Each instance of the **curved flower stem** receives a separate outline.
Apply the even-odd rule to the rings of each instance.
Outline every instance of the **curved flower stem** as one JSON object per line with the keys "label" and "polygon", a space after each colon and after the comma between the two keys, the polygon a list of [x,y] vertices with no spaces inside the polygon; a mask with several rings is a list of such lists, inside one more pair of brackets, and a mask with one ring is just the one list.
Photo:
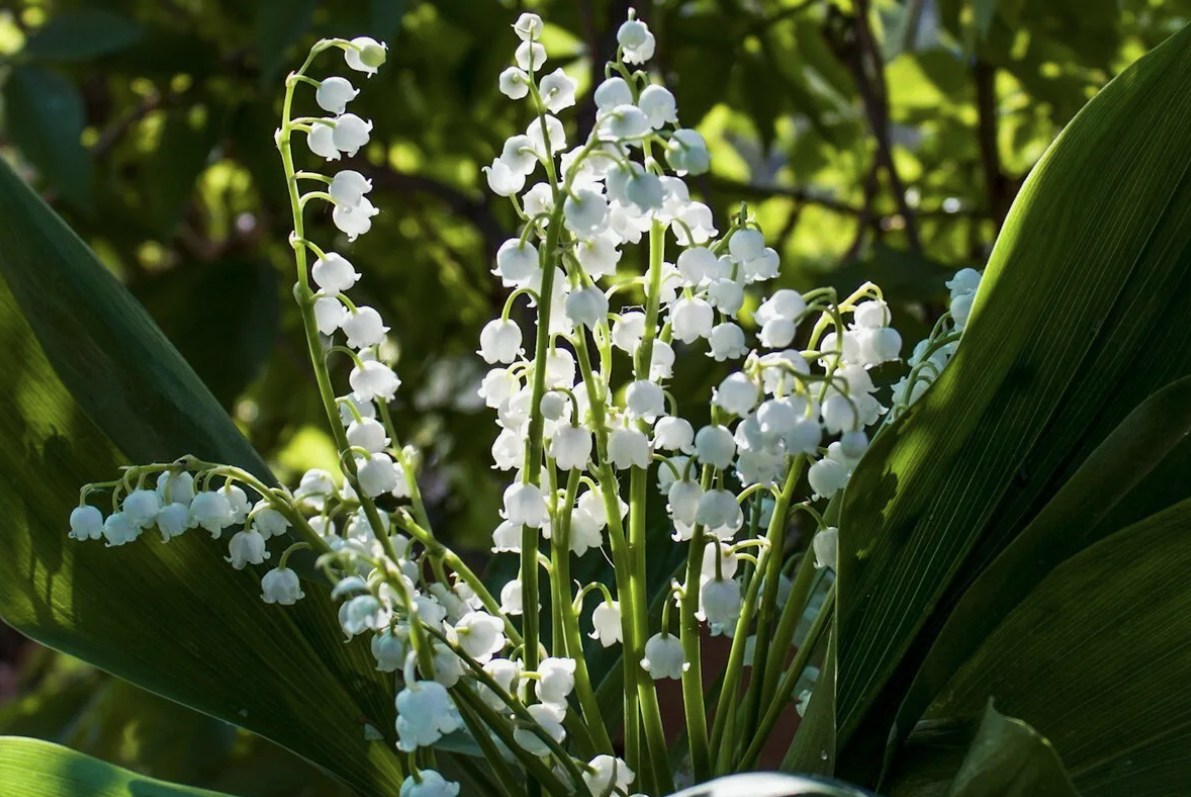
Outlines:
{"label": "curved flower stem", "polygon": [[595,428],[596,448],[599,461],[596,475],[608,522],[609,540],[619,597],[622,602],[622,630],[624,690],[624,719],[623,723],[625,758],[628,766],[635,772],[641,772],[641,746],[637,681],[642,677],[640,669],[643,641],[636,640],[636,627],[623,604],[628,596],[631,579],[631,567],[628,558],[628,547],[621,518],[617,480],[607,456],[608,434],[606,425],[605,398],[593,373],[585,335],[580,334],[576,336],[576,351],[579,368],[588,392],[590,410]]}
{"label": "curved flower stem", "polygon": [[574,610],[571,593],[570,558],[571,510],[575,503],[581,476],[581,470],[574,469],[569,472],[564,499],[565,506],[559,517],[559,523],[552,539],[552,559],[555,572],[553,582],[559,594],[556,609],[561,619],[566,655],[575,661],[575,691],[586,723],[590,730],[594,746],[598,753],[613,754],[613,747],[593,689],[584,653],[579,619]]}
{"label": "curved flower stem", "polygon": [[[705,549],[703,525],[697,523],[693,529],[688,556],[685,584],[680,605],[680,637],[684,651],[684,657],[689,666],[682,676],[682,688],[689,749],[696,782],[708,781],[713,775],[708,739],[705,696],[702,682],[700,625],[696,615],[699,603],[699,588]],[[709,490],[714,470],[712,466],[704,465],[700,482],[702,490]]]}
{"label": "curved flower stem", "polygon": [[827,594],[824,603],[811,628],[803,644],[799,649],[787,670],[775,694],[757,728],[748,747],[737,764],[736,771],[741,772],[750,768],[756,760],[767,738],[791,699],[794,689],[818,642],[834,615],[835,589],[833,585]]}
{"label": "curved flower stem", "polygon": [[786,604],[783,609],[765,664],[764,674],[761,680],[760,705],[767,706],[772,698],[786,654],[790,648],[797,625],[804,612],[814,584],[817,571],[815,567],[815,557],[809,543],[799,565]]}

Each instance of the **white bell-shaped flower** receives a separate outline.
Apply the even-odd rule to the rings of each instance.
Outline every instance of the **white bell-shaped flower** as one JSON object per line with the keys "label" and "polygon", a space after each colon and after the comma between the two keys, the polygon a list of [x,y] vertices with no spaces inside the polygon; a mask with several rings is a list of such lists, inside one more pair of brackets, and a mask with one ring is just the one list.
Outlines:
{"label": "white bell-shaped flower", "polygon": [[597,234],[606,226],[608,219],[608,203],[602,195],[592,189],[578,189],[572,195],[568,195],[564,203],[564,219],[568,229],[580,236],[585,237]]}
{"label": "white bell-shaped flower", "polygon": [[807,472],[808,481],[816,496],[828,499],[834,496],[836,492],[846,484],[849,475],[846,466],[833,459],[825,457],[811,465]]}
{"label": "white bell-shaped flower", "polygon": [[729,251],[732,257],[741,262],[746,262],[761,256],[765,245],[763,235],[757,229],[745,228],[736,231],[729,240]]}
{"label": "white bell-shaped flower", "polygon": [[422,769],[417,777],[410,775],[404,780],[401,787],[399,797],[456,797],[460,790],[460,783],[447,781],[441,774],[433,770]]}
{"label": "white bell-shaped flower", "polygon": [[344,604],[340,619],[342,629],[349,635],[356,635],[369,630],[375,631],[388,627],[393,615],[378,598],[371,594],[364,594],[353,597]]}
{"label": "white bell-shaped flower", "polygon": [[590,431],[584,427],[579,427],[567,424],[558,426],[551,438],[550,452],[558,467],[564,470],[581,470],[585,468],[591,456],[593,443]]}
{"label": "white bell-shaped flower", "polygon": [[[525,134],[531,141],[536,152],[543,160],[566,149],[566,138],[565,129],[562,123],[557,117],[548,114],[539,119],[535,119],[526,129]],[[526,212],[532,214],[546,210],[545,206],[530,212],[530,204],[527,197],[525,208]],[[542,183],[539,189],[549,197],[552,193],[549,185]],[[542,131],[545,124],[545,137]]]}
{"label": "white bell-shaped flower", "polygon": [[790,345],[796,333],[796,324],[788,319],[774,316],[764,323],[759,334],[759,341],[763,347],[773,349],[782,349]]}
{"label": "white bell-shaped flower", "polygon": [[674,416],[668,416],[659,419],[654,426],[654,441],[656,446],[662,450],[675,451],[681,451],[689,454],[693,452],[694,432],[692,425],[684,419]]}
{"label": "white bell-shaped flower", "polygon": [[441,737],[457,730],[463,725],[463,720],[445,687],[435,681],[409,681],[396,697],[398,748],[406,752],[412,752],[419,747],[428,747],[438,742]]}
{"label": "white bell-shaped flower", "polygon": [[690,174],[699,175],[707,172],[710,166],[710,154],[705,140],[700,133],[692,129],[683,128],[674,131],[666,147],[666,158],[671,167],[680,175]]}
{"label": "white bell-shaped flower", "polygon": [[667,124],[674,124],[678,122],[676,101],[672,93],[664,87],[659,85],[649,85],[642,91],[638,100],[638,105],[648,118],[650,126],[655,130],[661,129]]}
{"label": "white bell-shaped flower", "polygon": [[706,527],[710,530],[733,526],[741,515],[741,511],[735,495],[731,491],[722,489],[712,489],[705,492],[699,499],[695,519],[697,523]]}
{"label": "white bell-shaped flower", "polygon": [[615,107],[601,118],[602,130],[606,131],[608,135],[616,139],[629,140],[641,138],[651,130],[649,120],[643,111],[635,105],[628,104]]}
{"label": "white bell-shaped flower", "polygon": [[164,506],[157,516],[157,525],[164,543],[173,538],[181,535],[194,526],[187,504],[171,503]]}
{"label": "white bell-shaped flower", "polygon": [[567,697],[573,689],[575,684],[574,674],[576,665],[574,659],[557,657],[548,657],[540,662],[538,669],[539,678],[535,682],[535,693],[538,699],[544,703],[565,707],[567,703]]}
{"label": "white bell-shaped flower", "polygon": [[332,140],[336,148],[350,157],[354,157],[360,148],[368,143],[372,126],[371,122],[351,113],[346,113],[336,118],[332,134]]}
{"label": "white bell-shaped flower", "polygon": [[203,528],[210,532],[213,538],[218,538],[223,530],[233,524],[233,511],[226,497],[215,491],[201,492],[195,496],[190,505],[191,520],[195,525]]}
{"label": "white bell-shaped flower", "polygon": [[[521,581],[514,579],[506,583],[501,591],[501,612],[508,615],[521,615],[523,611],[523,586]],[[521,527],[506,521],[500,525],[507,528],[507,533],[517,535],[517,544],[515,548],[501,548],[500,550],[508,552],[520,552],[520,541]],[[505,533],[498,529],[493,538]]]}
{"label": "white bell-shaped flower", "polygon": [[156,490],[163,505],[171,503],[180,503],[189,505],[194,496],[194,480],[193,475],[186,471],[180,471],[175,473],[168,471],[164,471],[158,477],[156,484]]}
{"label": "white bell-shaped flower", "polygon": [[137,489],[129,493],[122,502],[122,511],[129,522],[143,529],[153,526],[161,507],[161,501],[155,490]]}
{"label": "white bell-shaped flower", "polygon": [[739,617],[742,604],[740,585],[733,579],[729,578],[718,579],[713,577],[704,583],[700,592],[701,613],[712,627],[713,634],[719,629],[734,628]]}
{"label": "white bell-shaped flower", "polygon": [[503,429],[493,444],[491,450],[495,469],[505,471],[521,466],[524,450],[524,442],[521,435],[510,429]]}
{"label": "white bell-shaped flower", "polygon": [[619,427],[612,430],[608,439],[608,457],[616,468],[624,470],[631,467],[648,468],[650,463],[650,454],[649,441],[645,434],[638,429],[632,428]]}
{"label": "white bell-shaped flower", "polygon": [[563,393],[555,391],[550,391],[543,395],[539,408],[544,418],[550,421],[559,421],[567,415],[569,409],[570,403],[569,397]]}
{"label": "white bell-shaped flower", "polygon": [[390,444],[384,425],[375,419],[362,418],[358,420],[353,420],[347,429],[346,433],[349,444],[362,448],[370,453],[377,453],[382,451]]}
{"label": "white bell-shaped flower", "polygon": [[486,324],[481,332],[479,353],[488,364],[500,363],[507,364],[513,363],[523,351],[522,345],[522,333],[520,327],[514,322],[503,319],[494,319]]}
{"label": "white bell-shaped flower", "polygon": [[334,141],[334,127],[332,121],[327,122],[315,121],[312,125],[306,139],[308,147],[312,153],[329,162],[339,160],[342,156]]}
{"label": "white bell-shaped flower", "polygon": [[322,80],[315,92],[316,103],[326,112],[337,115],[344,113],[347,103],[354,99],[359,93],[345,77],[333,76]]}
{"label": "white bell-shaped flower", "polygon": [[592,795],[601,795],[618,793],[623,794],[629,793],[635,774],[623,760],[609,755],[599,755],[592,759],[582,774],[583,779]]}
{"label": "white bell-shaped flower", "polygon": [[505,646],[504,625],[503,621],[483,611],[469,611],[461,617],[454,626],[453,633],[458,645],[470,656],[481,664],[487,662]]}
{"label": "white bell-shaped flower", "polygon": [[611,335],[613,345],[625,352],[634,353],[644,334],[645,322],[645,314],[637,311],[629,311],[621,314],[619,318],[613,324]]}
{"label": "white bell-shaped flower", "polygon": [[624,193],[625,198],[643,214],[662,209],[665,196],[663,185],[657,175],[644,171],[633,173],[625,184]]}
{"label": "white bell-shaped flower", "polygon": [[882,327],[874,329],[863,329],[858,331],[857,337],[860,344],[860,359],[867,365],[877,365],[881,363],[897,359],[900,353],[902,342],[900,334],[891,327]]}
{"label": "white bell-shaped flower", "polygon": [[321,334],[331,336],[340,328],[347,317],[348,310],[336,296],[319,296],[314,303],[314,312],[317,326]]}
{"label": "white bell-shaped flower", "polygon": [[857,460],[862,457],[868,447],[869,442],[866,433],[862,430],[857,430],[844,433],[841,437],[839,441],[842,450],[845,456],[853,460]]}
{"label": "white bell-shaped flower", "polygon": [[[528,711],[537,725],[541,727],[549,737],[561,744],[566,735],[563,724],[567,708],[549,703],[538,703],[528,707]],[[518,726],[514,731],[514,738],[517,744],[530,753],[537,756],[544,756],[550,754],[550,748],[534,731]]]}
{"label": "white bell-shaped flower", "polygon": [[575,104],[575,94],[578,83],[575,79],[568,76],[562,68],[558,69],[542,78],[539,85],[539,93],[546,108],[552,113],[557,113]]}
{"label": "white bell-shaped flower", "polygon": [[227,559],[235,569],[241,570],[248,564],[262,564],[270,555],[266,548],[265,538],[257,530],[244,530],[234,534],[229,543],[229,555]]}
{"label": "white bell-shaped flower", "polygon": [[672,376],[676,354],[670,344],[663,340],[655,338],[650,366],[649,376],[650,380],[666,380]]}
{"label": "white bell-shaped flower", "polygon": [[123,512],[116,512],[106,518],[103,525],[103,535],[106,540],[107,547],[114,547],[129,543],[137,539],[142,531],[139,525],[132,523]]}
{"label": "white bell-shaped flower", "polygon": [[540,264],[538,251],[534,245],[527,241],[523,243],[518,239],[510,239],[502,244],[498,250],[496,258],[497,266],[493,273],[500,276],[505,287],[521,286],[527,283],[533,275],[540,273]]}
{"label": "white bell-shaped flower", "polygon": [[548,523],[549,517],[546,503],[539,486],[529,483],[517,482],[507,487],[503,495],[504,511],[504,518],[516,525],[540,528]]}
{"label": "white bell-shaped flower", "polygon": [[397,478],[392,458],[383,453],[374,453],[358,467],[357,477],[360,488],[367,497],[374,498],[389,492],[397,487]]}
{"label": "white bell-shaped flower", "polygon": [[744,299],[743,285],[729,278],[715,278],[708,288],[707,300],[712,306],[724,315],[735,317],[743,305]]}
{"label": "white bell-shaped flower", "polygon": [[564,307],[566,315],[574,325],[590,328],[594,328],[602,321],[606,320],[609,307],[609,302],[604,293],[598,288],[593,286],[575,289],[567,296]]}
{"label": "white bell-shaped flower", "polygon": [[616,244],[615,235],[607,230],[602,234],[580,241],[575,250],[576,257],[585,273],[594,280],[601,277],[614,275],[622,254]]}
{"label": "white bell-shaped flower", "polygon": [[104,519],[101,511],[95,507],[88,505],[77,507],[72,511],[70,518],[70,527],[69,538],[78,540],[97,539],[103,537],[103,529]]}
{"label": "white bell-shaped flower", "polygon": [[592,622],[593,630],[589,637],[597,640],[606,648],[623,641],[622,636],[622,617],[619,602],[605,600],[597,605],[592,613]]}
{"label": "white bell-shaped flower", "polygon": [[813,548],[816,558],[816,567],[820,569],[828,568],[834,571],[837,570],[838,548],[838,527],[828,527],[819,531],[813,538]]}
{"label": "white bell-shaped flower", "polygon": [[360,277],[350,262],[337,253],[327,252],[325,258],[317,260],[312,269],[312,277],[320,289],[330,294],[337,294],[348,290],[353,287]]}
{"label": "white bell-shaped flower", "polygon": [[617,76],[605,79],[595,90],[594,97],[597,107],[601,111],[609,111],[618,106],[632,103],[632,92],[628,84],[623,78]]}
{"label": "white bell-shaped flower", "polygon": [[518,67],[526,72],[539,72],[545,63],[547,58],[544,46],[537,42],[523,41],[517,48],[515,52],[515,61]]}
{"label": "white bell-shaped flower", "polygon": [[523,98],[529,94],[529,77],[524,70],[515,67],[509,67],[499,74],[498,82],[499,90],[507,97],[515,100]]}
{"label": "white bell-shaped flower", "polygon": [[945,285],[950,292],[953,300],[960,296],[974,294],[980,286],[982,278],[981,272],[971,268],[963,268],[956,272],[950,280],[946,281]]}
{"label": "white bell-shaped flower", "polygon": [[366,234],[371,228],[372,220],[379,212],[367,198],[362,198],[356,206],[350,207],[339,205],[335,205],[332,212],[332,220],[336,227],[347,236],[349,241],[353,241],[361,235]]}
{"label": "white bell-shaped flower", "polygon": [[875,329],[886,326],[891,322],[891,314],[887,304],[881,300],[869,300],[857,304],[853,311],[853,321],[857,327]]}
{"label": "white bell-shaped flower", "polygon": [[[698,481],[688,480],[676,480],[670,487],[668,493],[668,509],[672,517],[677,521],[689,526],[696,523],[697,514],[703,495],[703,491]],[[719,514],[715,519],[720,520]]]}
{"label": "white bell-shaped flower", "polygon": [[386,628],[373,635],[370,645],[371,651],[377,663],[376,670],[383,672],[396,672],[402,668],[410,649],[407,638],[403,638],[391,628]]}
{"label": "white bell-shaped flower", "polygon": [[685,285],[693,287],[698,285],[709,277],[717,267],[718,260],[715,254],[705,247],[699,246],[686,249],[677,257],[676,266]]}
{"label": "white bell-shaped flower", "polygon": [[347,336],[347,345],[354,349],[363,349],[381,344],[389,328],[385,325],[378,311],[371,307],[360,305],[355,312],[349,312],[341,327]]}
{"label": "white bell-shaped flower", "polygon": [[968,293],[956,297],[951,300],[949,306],[949,310],[957,329],[963,329],[968,322],[975,297],[975,293]]}
{"label": "white bell-shaped flower", "polygon": [[539,15],[527,12],[521,14],[512,26],[516,34],[521,41],[533,41],[541,38],[544,25],[542,20]]}
{"label": "white bell-shaped flower", "polygon": [[280,567],[269,570],[262,579],[262,600],[267,604],[293,605],[304,596],[297,573],[293,569]]}
{"label": "white bell-shaped flower", "polygon": [[392,401],[401,383],[399,379],[393,371],[382,363],[375,361],[365,361],[352,369],[349,375],[349,383],[355,393],[361,400],[368,401],[379,399],[386,401]]}
{"label": "white bell-shaped flower", "polygon": [[635,380],[627,386],[625,397],[627,415],[633,419],[642,419],[650,423],[665,413],[665,395],[661,386],[654,382],[645,380]]}
{"label": "white bell-shaped flower", "polygon": [[351,69],[362,72],[371,77],[385,61],[387,56],[387,46],[369,37],[356,37],[350,41],[350,46],[344,50],[345,62]]}
{"label": "white bell-shaped flower", "polygon": [[838,393],[828,397],[823,403],[821,410],[823,425],[829,433],[835,434],[856,429],[859,424],[859,420],[856,409],[848,398]]}
{"label": "white bell-shaped flower", "polygon": [[656,44],[655,38],[643,21],[631,19],[621,25],[617,33],[617,40],[623,51],[624,61],[629,64],[640,64],[646,62],[653,56]]}
{"label": "white bell-shaped flower", "polygon": [[357,171],[351,170],[342,170],[337,173],[330,184],[328,191],[335,203],[340,206],[350,208],[356,208],[372,188],[372,182]]}
{"label": "white bell-shaped flower", "polygon": [[641,666],[656,681],[664,678],[681,679],[682,675],[690,666],[685,660],[684,651],[680,640],[677,636],[666,633],[659,633],[654,635],[646,642]]}
{"label": "white bell-shaped flower", "polygon": [[714,322],[714,313],[710,304],[698,297],[683,297],[674,304],[671,310],[671,321],[674,337],[684,343],[691,343],[700,338],[704,338],[710,335]]}
{"label": "white bell-shaped flower", "polygon": [[[509,659],[501,658],[494,658],[483,665],[483,669],[496,683],[499,688],[507,695],[512,695],[522,671],[520,663]],[[477,686],[477,692],[481,697],[492,709],[503,712],[507,711],[508,707],[501,695],[486,685],[482,684]]]}
{"label": "white bell-shaped flower", "polygon": [[488,184],[493,193],[499,196],[512,196],[521,191],[525,183],[525,174],[515,171],[500,158],[495,158],[489,166],[481,168],[486,175]]}
{"label": "white bell-shaped flower", "polygon": [[737,359],[744,356],[748,353],[748,348],[743,330],[736,324],[732,322],[723,322],[713,327],[709,337],[709,356],[720,362],[730,359]]}
{"label": "white bell-shaped flower", "polygon": [[283,514],[271,506],[266,500],[262,499],[252,508],[252,519],[253,525],[262,535],[266,539],[285,534],[291,525]]}
{"label": "white bell-shaped flower", "polygon": [[736,451],[736,446],[732,434],[726,427],[718,425],[709,425],[701,428],[696,435],[695,440],[696,455],[701,463],[710,465],[721,470],[725,470],[730,466]]}
{"label": "white bell-shaped flower", "polygon": [[743,418],[756,406],[760,395],[758,387],[747,375],[741,372],[736,372],[725,378],[713,392],[713,403],[730,413]]}
{"label": "white bell-shaped flower", "polygon": [[531,139],[525,135],[515,135],[505,141],[499,160],[515,173],[525,176],[530,175],[538,165],[538,157]]}

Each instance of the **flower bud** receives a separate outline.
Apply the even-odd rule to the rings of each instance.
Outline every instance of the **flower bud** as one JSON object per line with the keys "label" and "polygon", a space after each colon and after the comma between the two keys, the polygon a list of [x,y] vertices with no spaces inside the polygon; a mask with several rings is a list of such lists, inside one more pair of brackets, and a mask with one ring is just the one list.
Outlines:
{"label": "flower bud", "polygon": [[387,55],[387,46],[369,37],[358,37],[351,40],[351,46],[345,50],[345,61],[351,69],[366,73],[369,77],[376,72],[379,67],[385,63]]}
{"label": "flower bud", "polygon": [[320,108],[330,113],[338,115],[344,113],[347,103],[355,98],[359,93],[348,80],[342,77],[334,76],[324,79],[319,85],[315,94],[316,101]]}

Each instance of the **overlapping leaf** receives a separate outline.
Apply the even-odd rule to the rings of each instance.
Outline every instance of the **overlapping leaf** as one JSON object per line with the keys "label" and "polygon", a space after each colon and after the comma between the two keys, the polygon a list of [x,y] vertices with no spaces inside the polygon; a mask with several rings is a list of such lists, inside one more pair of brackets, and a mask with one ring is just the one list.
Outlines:
{"label": "overlapping leaf", "polygon": [[[1191,31],[1184,30],[1121,75],[1082,111],[1039,164],[1021,192],[996,247],[963,346],[936,386],[904,419],[881,435],[855,474],[846,495],[841,528],[837,705],[841,765],[863,780],[873,778],[898,703],[941,622],[970,581],[1013,539],[1105,436],[1148,394],[1191,371],[1191,326],[1169,322],[1191,299],[1191,101]],[[1151,498],[1168,504],[1187,492],[1185,485]]]}
{"label": "overlapping leaf", "polygon": [[[266,736],[331,771],[365,795],[396,794],[401,782],[393,741],[392,687],[375,669],[365,643],[344,644],[334,608],[319,585],[308,585],[306,599],[290,609],[266,606],[260,599],[259,572],[235,572],[223,560],[225,545],[192,533],[167,545],[150,537],[120,549],[106,549],[101,542],[75,543],[65,537],[65,522],[83,482],[109,479],[123,463],[168,460],[189,452],[266,473],[265,467],[201,383],[140,308],[85,247],[6,167],[0,170],[0,314],[4,343],[0,354],[0,508],[5,556],[0,558],[0,617],[35,639],[89,661],[147,689]],[[366,741],[365,723],[386,734],[386,741]]]}

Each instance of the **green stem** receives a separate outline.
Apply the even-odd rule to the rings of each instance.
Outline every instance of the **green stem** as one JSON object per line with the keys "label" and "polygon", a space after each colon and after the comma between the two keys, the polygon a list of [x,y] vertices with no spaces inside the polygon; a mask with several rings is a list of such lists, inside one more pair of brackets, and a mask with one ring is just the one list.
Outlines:
{"label": "green stem", "polygon": [[[691,760],[696,782],[704,782],[713,776],[706,722],[706,706],[702,680],[700,626],[696,615],[699,603],[699,591],[705,547],[703,526],[697,523],[693,529],[688,555],[685,585],[680,606],[680,637],[684,651],[684,657],[689,666],[682,676],[684,709]],[[703,466],[700,486],[705,490],[709,489],[714,469],[710,466]]]}
{"label": "green stem", "polygon": [[761,680],[760,705],[768,705],[773,696],[786,655],[792,644],[794,634],[806,607],[816,577],[815,558],[812,548],[809,544],[799,564],[790,592],[771,645],[765,665],[764,675]]}
{"label": "green stem", "polygon": [[759,755],[770,733],[788,704],[798,680],[819,640],[834,615],[835,590],[833,585],[826,597],[824,603],[809,632],[806,639],[788,668],[773,700],[767,704],[768,708],[757,729],[750,744],[737,765],[736,772],[742,772],[751,767]]}

